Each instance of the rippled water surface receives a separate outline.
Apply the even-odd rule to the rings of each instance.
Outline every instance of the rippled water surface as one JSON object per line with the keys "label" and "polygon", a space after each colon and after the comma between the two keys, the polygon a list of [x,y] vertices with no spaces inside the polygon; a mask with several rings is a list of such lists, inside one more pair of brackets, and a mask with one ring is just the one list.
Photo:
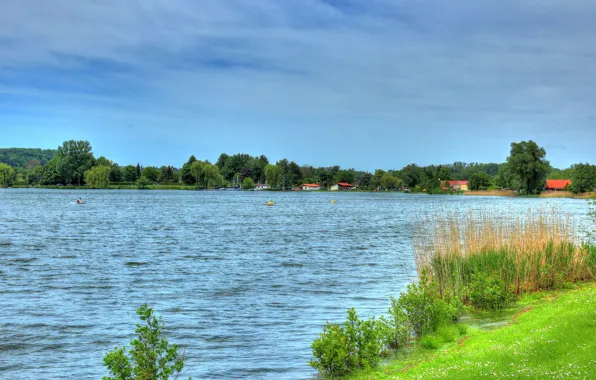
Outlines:
{"label": "rippled water surface", "polygon": [[[115,346],[128,344],[133,335],[137,306],[148,302],[167,321],[169,341],[186,345],[186,375],[199,379],[241,378],[274,379],[308,379],[315,373],[306,365],[311,356],[310,345],[326,320],[342,321],[347,308],[354,306],[364,316],[379,315],[387,309],[389,296],[399,294],[415,276],[411,239],[413,220],[424,212],[461,211],[480,209],[523,210],[549,203],[585,219],[587,201],[438,196],[364,193],[316,193],[92,191],[0,190],[0,377],[7,379],[98,379],[107,374],[102,364],[103,355]],[[81,207],[70,203],[80,196],[90,201]],[[278,205],[265,208],[264,202],[272,196]]]}

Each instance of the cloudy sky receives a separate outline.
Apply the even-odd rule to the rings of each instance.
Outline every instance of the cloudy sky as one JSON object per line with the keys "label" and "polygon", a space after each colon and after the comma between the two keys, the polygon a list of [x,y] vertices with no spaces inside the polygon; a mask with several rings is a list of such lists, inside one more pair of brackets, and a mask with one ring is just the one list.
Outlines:
{"label": "cloudy sky", "polygon": [[272,161],[286,157],[302,164],[338,165],[360,169],[397,168],[412,162],[423,164],[463,161],[505,161],[511,141],[533,139],[546,149],[552,164],[561,168],[576,162],[596,162],[596,2],[590,0],[181,0],[0,0],[0,147],[55,147],[66,139],[88,139],[96,152],[123,164],[140,162],[145,165],[180,164],[191,154],[214,161],[221,152],[266,154]]}

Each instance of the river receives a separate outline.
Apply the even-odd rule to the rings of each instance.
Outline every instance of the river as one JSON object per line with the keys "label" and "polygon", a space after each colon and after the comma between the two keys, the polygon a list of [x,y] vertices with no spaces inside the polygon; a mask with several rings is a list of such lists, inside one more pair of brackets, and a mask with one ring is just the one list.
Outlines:
{"label": "river", "polygon": [[[146,302],[165,318],[168,341],[185,346],[185,375],[200,379],[244,378],[267,379],[309,379],[316,374],[307,364],[312,355],[310,347],[326,320],[343,321],[347,308],[355,306],[361,316],[381,315],[388,307],[390,295],[398,295],[415,277],[411,236],[415,219],[425,213],[487,209],[523,211],[551,204],[584,220],[588,209],[586,200],[412,195],[391,193],[305,193],[156,191],[101,191],[0,189],[0,377],[6,379],[99,379],[108,374],[102,362],[105,353],[116,346],[127,345],[134,335],[137,307]],[[79,196],[89,201],[85,206],[71,204]],[[278,203],[273,207],[263,206],[269,197]]]}

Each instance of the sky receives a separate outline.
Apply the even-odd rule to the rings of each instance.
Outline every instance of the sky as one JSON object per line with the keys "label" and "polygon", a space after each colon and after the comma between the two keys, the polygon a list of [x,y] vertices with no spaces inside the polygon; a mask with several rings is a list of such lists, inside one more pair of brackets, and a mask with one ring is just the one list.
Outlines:
{"label": "sky", "polygon": [[551,165],[562,168],[578,162],[596,162],[596,3],[592,0],[211,0],[18,0],[0,0],[0,147],[28,147],[55,148],[67,139],[90,140],[96,156],[105,156],[123,165],[140,162],[144,165],[181,165],[192,154],[215,162],[220,153],[266,154],[272,162],[283,158],[317,166],[337,165],[364,170],[400,168],[412,162],[424,165],[456,162],[504,162],[512,142],[532,139],[546,149]]}

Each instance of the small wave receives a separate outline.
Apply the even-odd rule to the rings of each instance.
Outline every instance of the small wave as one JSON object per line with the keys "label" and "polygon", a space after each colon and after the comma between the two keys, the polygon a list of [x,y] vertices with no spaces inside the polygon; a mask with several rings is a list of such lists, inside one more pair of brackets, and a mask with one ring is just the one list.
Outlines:
{"label": "small wave", "polygon": [[305,264],[289,262],[285,262],[280,264],[282,265],[280,266],[285,267],[303,267],[304,265]]}
{"label": "small wave", "polygon": [[148,263],[144,262],[139,262],[131,261],[124,264],[127,266],[139,266],[148,265]]}

